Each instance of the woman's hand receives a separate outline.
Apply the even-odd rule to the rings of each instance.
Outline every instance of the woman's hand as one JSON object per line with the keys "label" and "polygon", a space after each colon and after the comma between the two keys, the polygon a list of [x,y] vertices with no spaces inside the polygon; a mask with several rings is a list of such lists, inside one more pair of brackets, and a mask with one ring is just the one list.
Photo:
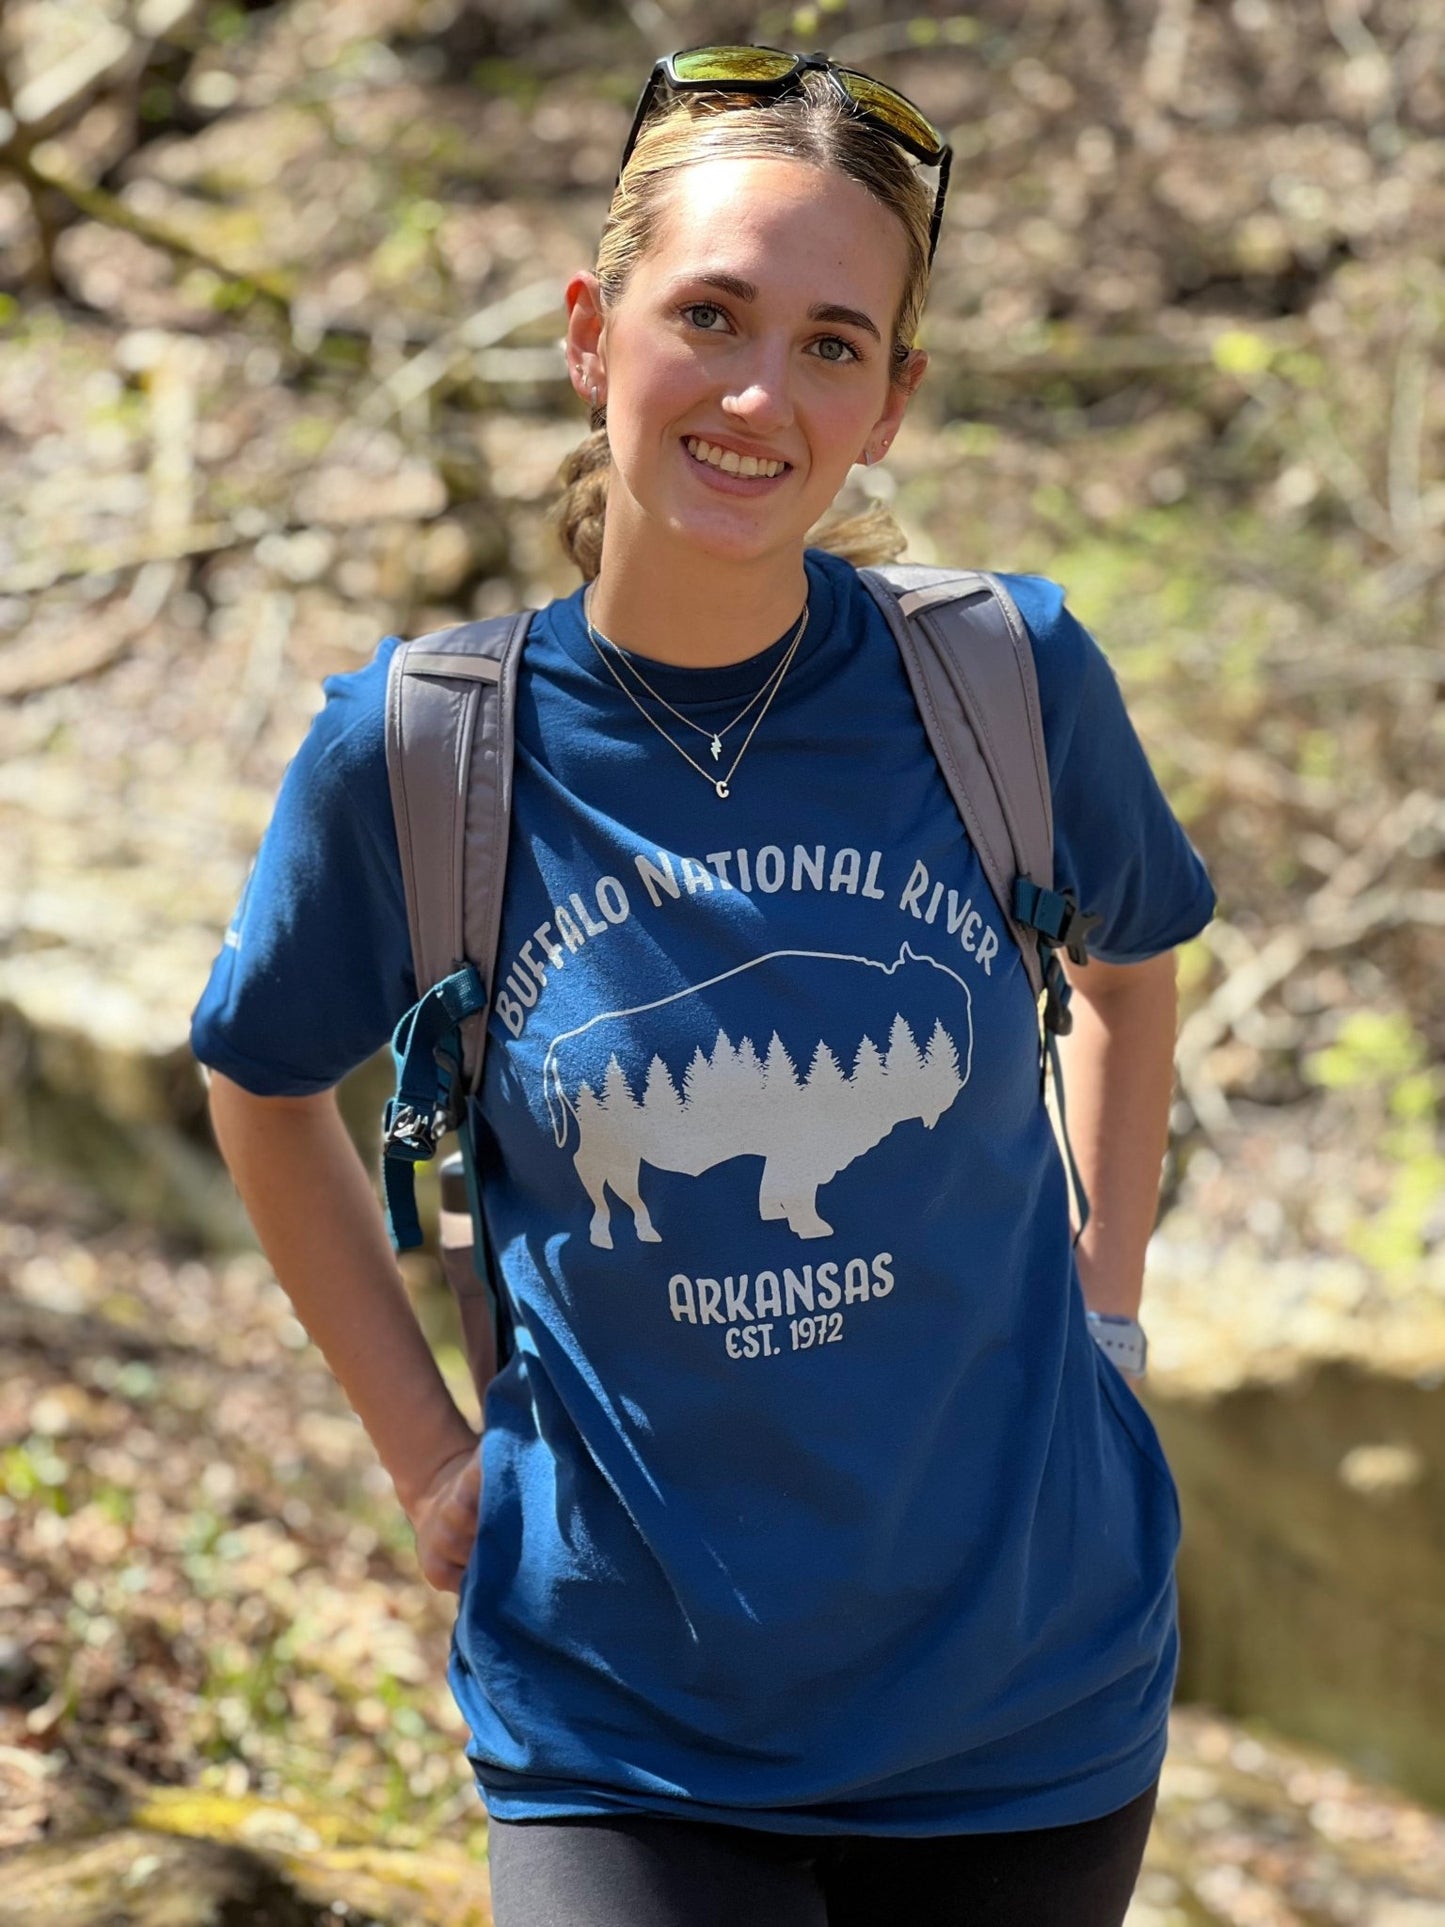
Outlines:
{"label": "woman's hand", "polygon": [[405,1508],[415,1533],[422,1574],[428,1584],[441,1591],[459,1593],[476,1534],[481,1484],[480,1439],[475,1437],[472,1446],[443,1461],[427,1487]]}
{"label": "woman's hand", "polygon": [[455,1402],[418,1322],[389,1241],[371,1175],[361,1161],[337,1107],[334,1089],[304,1097],[260,1097],[214,1071],[210,1081],[210,1107],[218,1141],[267,1254],[305,1329],[319,1348],[368,1434],[417,1534],[426,1578],[437,1588],[457,1590],[471,1545],[479,1493],[478,1434]]}

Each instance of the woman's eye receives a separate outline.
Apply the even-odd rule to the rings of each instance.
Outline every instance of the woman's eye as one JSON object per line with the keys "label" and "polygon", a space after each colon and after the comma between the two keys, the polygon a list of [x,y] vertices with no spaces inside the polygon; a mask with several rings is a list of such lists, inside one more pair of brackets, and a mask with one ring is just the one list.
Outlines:
{"label": "woman's eye", "polygon": [[707,303],[694,303],[687,306],[683,311],[695,326],[705,331],[717,332],[716,322],[726,322],[722,312],[716,305]]}
{"label": "woman's eye", "polygon": [[839,337],[823,337],[817,344],[819,357],[827,361],[838,363],[859,359],[857,352],[851,344]]}

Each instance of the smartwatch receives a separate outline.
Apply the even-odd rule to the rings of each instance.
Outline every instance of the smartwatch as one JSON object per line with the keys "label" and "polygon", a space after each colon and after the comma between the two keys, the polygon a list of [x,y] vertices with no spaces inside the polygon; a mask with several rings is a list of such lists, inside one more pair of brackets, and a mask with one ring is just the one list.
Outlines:
{"label": "smartwatch", "polygon": [[1093,1339],[1121,1372],[1130,1378],[1141,1378],[1145,1374],[1147,1355],[1147,1341],[1143,1328],[1136,1319],[1119,1314],[1105,1314],[1089,1309],[1086,1313],[1089,1330]]}

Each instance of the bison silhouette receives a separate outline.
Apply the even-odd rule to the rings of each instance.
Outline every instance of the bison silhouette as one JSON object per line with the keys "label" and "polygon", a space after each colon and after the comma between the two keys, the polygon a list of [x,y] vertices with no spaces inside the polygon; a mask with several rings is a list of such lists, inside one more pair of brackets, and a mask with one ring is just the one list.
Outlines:
{"label": "bison silhouette", "polygon": [[[778,950],[650,1003],[600,1014],[553,1039],[543,1062],[544,1093],[557,1144],[564,1147],[576,1123],[575,1169],[594,1207],[588,1234],[596,1247],[613,1248],[609,1189],[630,1208],[639,1241],[661,1241],[640,1190],[642,1164],[693,1176],[740,1155],[763,1158],[758,1204],[762,1220],[783,1220],[800,1239],[827,1236],[833,1230],[818,1211],[818,1189],[908,1120],[932,1129],[966,1083],[973,1051],[969,988],[956,972],[905,943],[891,962],[822,951]],[[844,1013],[856,1042],[841,1053],[818,1033],[818,1013]],[[757,1008],[766,1000],[768,1040],[760,1049]],[[681,1065],[680,1084],[667,1059]]]}

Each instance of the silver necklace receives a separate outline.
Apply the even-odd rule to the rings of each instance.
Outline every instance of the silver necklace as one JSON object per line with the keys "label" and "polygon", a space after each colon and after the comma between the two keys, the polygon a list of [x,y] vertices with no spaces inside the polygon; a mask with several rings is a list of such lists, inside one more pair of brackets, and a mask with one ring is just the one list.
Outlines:
{"label": "silver necklace", "polygon": [[[584,621],[589,640],[600,660],[618,686],[644,718],[671,747],[712,787],[719,798],[725,800],[729,797],[731,781],[781,685],[806,629],[810,610],[806,602],[796,629],[778,668],[763,686],[768,692],[765,700],[725,775],[720,778],[714,776],[694,759],[681,744],[677,743],[649,712],[614,667],[608,655],[601,647],[586,611],[586,601],[584,597]],[[643,687],[650,687],[643,681]],[[614,651],[618,645],[612,644]]]}
{"label": "silver necklace", "polygon": [[768,693],[771,684],[785,673],[791,648],[730,722],[716,729],[709,729],[678,710],[651,685],[627,653],[592,624],[588,610],[591,592],[590,586],[583,605],[584,620],[594,644],[603,643],[656,703],[687,727],[708,738],[710,751],[714,763],[720,759],[724,737],[733,730]]}

